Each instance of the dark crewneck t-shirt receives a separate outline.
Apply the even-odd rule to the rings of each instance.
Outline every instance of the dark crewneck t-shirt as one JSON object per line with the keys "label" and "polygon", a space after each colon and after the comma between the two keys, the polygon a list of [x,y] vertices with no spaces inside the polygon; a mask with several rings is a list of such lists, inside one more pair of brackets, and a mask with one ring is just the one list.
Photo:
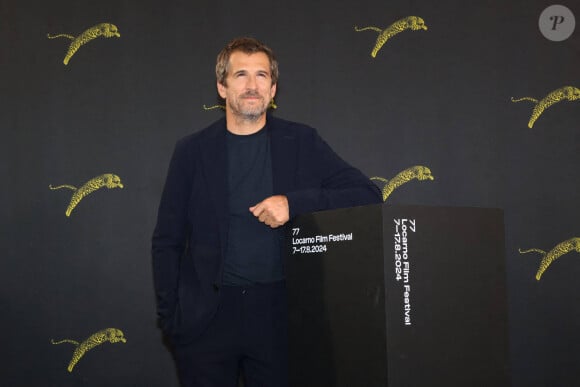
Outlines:
{"label": "dark crewneck t-shirt", "polygon": [[272,170],[270,148],[267,126],[252,135],[236,135],[228,131],[226,137],[228,165],[229,207],[229,226],[227,250],[224,264],[223,285],[244,285],[277,281],[283,278],[283,268],[280,248],[279,231],[261,223],[248,209],[273,194]]}

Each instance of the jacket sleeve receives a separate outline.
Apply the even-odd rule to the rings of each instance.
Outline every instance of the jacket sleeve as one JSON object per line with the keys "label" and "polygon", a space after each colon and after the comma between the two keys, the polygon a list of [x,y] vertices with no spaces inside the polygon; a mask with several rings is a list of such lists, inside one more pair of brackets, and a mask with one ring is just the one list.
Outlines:
{"label": "jacket sleeve", "polygon": [[298,170],[296,174],[297,189],[286,193],[288,199],[290,211],[290,219],[300,214],[324,210],[380,203],[382,199],[379,188],[367,177],[360,171],[342,160],[318,134],[312,129],[299,141]]}
{"label": "jacket sleeve", "polygon": [[180,140],[175,147],[170,163],[158,211],[158,216],[152,239],[152,257],[154,284],[156,297],[158,321],[162,330],[167,333],[170,329],[177,303],[177,294],[179,271],[179,261],[185,250],[188,230],[187,212],[192,183],[192,165],[184,140]]}

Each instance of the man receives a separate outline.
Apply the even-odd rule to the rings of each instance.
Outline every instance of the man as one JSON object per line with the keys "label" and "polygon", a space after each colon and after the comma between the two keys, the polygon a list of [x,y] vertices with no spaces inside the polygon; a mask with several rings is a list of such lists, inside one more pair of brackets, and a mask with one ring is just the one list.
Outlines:
{"label": "man", "polygon": [[243,373],[246,387],[263,386],[287,386],[287,307],[284,281],[283,242],[283,226],[296,215],[314,211],[381,202],[380,192],[368,178],[339,158],[312,128],[273,117],[266,113],[276,91],[279,67],[270,48],[251,38],[238,38],[229,43],[218,55],[216,69],[218,94],[225,100],[225,117],[201,131],[186,137],[177,143],[171,160],[152,241],[154,278],[160,327],[171,342],[181,383],[188,386],[236,386],[239,374]]}

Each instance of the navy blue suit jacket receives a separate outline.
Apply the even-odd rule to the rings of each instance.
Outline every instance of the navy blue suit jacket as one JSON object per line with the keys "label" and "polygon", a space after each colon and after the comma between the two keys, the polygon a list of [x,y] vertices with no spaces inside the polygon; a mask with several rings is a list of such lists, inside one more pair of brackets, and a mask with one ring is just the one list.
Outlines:
{"label": "navy blue suit jacket", "polygon": [[[224,118],[201,131],[185,137],[177,143],[170,164],[158,212],[158,218],[152,241],[153,268],[159,323],[162,330],[176,343],[189,341],[201,333],[211,320],[218,306],[228,229],[228,200],[226,134],[226,124]],[[362,205],[381,202],[380,190],[362,173],[339,158],[312,128],[268,115],[267,124],[271,149],[273,185],[273,194],[287,195],[291,219],[299,214],[322,210]]]}

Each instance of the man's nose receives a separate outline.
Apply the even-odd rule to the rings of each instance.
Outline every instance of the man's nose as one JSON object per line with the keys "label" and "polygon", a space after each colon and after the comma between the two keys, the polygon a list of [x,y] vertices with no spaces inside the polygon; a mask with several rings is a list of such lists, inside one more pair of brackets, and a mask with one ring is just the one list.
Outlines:
{"label": "man's nose", "polygon": [[255,76],[249,76],[247,79],[246,87],[253,90],[256,89],[257,82]]}

